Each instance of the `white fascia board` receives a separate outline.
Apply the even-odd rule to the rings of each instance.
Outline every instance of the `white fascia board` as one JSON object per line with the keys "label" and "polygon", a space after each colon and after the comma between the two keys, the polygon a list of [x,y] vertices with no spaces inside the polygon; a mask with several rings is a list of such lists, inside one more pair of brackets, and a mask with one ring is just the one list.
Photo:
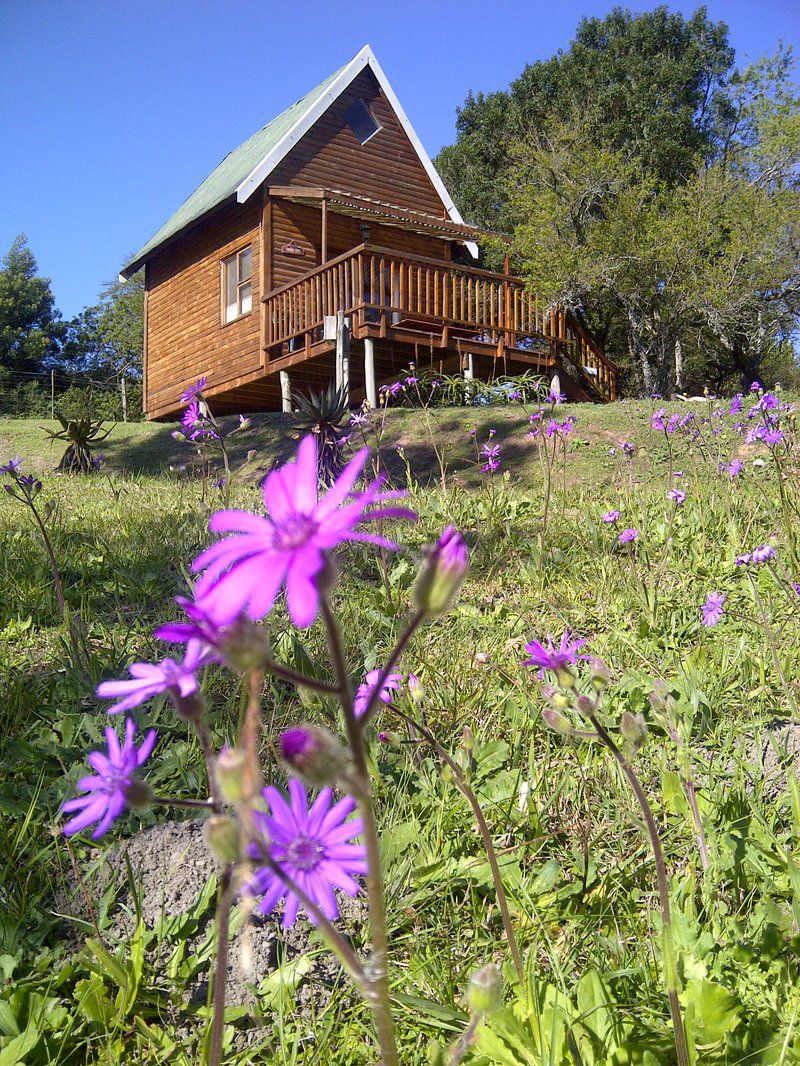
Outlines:
{"label": "white fascia board", "polygon": [[[365,45],[329,87],[293,125],[275,147],[248,175],[237,188],[237,201],[242,204],[249,198],[289,152],[292,147],[300,140],[365,67],[369,66],[396,115],[452,221],[463,224],[463,220],[371,49],[369,45]],[[474,259],[478,257],[477,243],[469,241],[465,245]]]}
{"label": "white fascia board", "polygon": [[[464,221],[407,116],[383,71],[369,46],[365,46],[368,56],[368,62],[381,88],[391,105],[430,179],[445,207],[451,220],[463,225]],[[466,246],[473,258],[478,258],[478,249],[475,242],[466,242]]]}
{"label": "white fascia board", "polygon": [[369,63],[370,48],[366,45],[343,70],[327,90],[299,117],[269,154],[257,164],[237,188],[237,202],[244,203],[285,157],[293,146],[299,141],[349,85],[357,75]]}

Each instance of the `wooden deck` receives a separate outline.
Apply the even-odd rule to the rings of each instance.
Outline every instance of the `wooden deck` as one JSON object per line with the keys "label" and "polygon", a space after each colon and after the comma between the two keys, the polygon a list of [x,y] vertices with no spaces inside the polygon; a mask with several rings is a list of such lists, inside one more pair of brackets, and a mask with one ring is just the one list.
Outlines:
{"label": "wooden deck", "polygon": [[308,369],[334,347],[324,339],[324,319],[342,310],[350,320],[352,338],[425,346],[459,356],[469,353],[508,363],[567,372],[584,395],[592,399],[613,400],[616,394],[615,369],[596,343],[564,308],[541,306],[519,278],[391,250],[364,243],[264,296],[263,332],[264,370],[269,374],[310,363]]}

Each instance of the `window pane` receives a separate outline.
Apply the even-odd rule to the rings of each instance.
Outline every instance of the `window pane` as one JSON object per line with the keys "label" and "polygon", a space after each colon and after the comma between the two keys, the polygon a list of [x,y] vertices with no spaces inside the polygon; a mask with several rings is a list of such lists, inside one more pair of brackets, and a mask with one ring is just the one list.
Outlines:
{"label": "window pane", "polygon": [[368,106],[363,100],[358,99],[348,108],[344,115],[345,120],[362,145],[381,129],[381,128]]}
{"label": "window pane", "polygon": [[248,283],[240,287],[241,310],[241,314],[245,314],[250,312],[252,308],[252,287],[250,283]]}
{"label": "window pane", "polygon": [[252,270],[252,253],[250,247],[239,254],[239,282],[247,281],[251,278]]}
{"label": "window pane", "polygon": [[224,266],[225,274],[225,321],[228,322],[237,317],[238,311],[237,275],[237,261],[235,256],[225,262]]}

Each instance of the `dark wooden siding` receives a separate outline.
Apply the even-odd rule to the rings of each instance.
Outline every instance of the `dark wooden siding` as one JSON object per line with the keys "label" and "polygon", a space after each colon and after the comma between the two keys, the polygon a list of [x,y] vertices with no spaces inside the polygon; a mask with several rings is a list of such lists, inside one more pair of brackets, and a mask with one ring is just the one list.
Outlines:
{"label": "dark wooden siding", "polygon": [[[186,233],[182,238],[154,256],[148,264],[146,396],[149,415],[176,406],[179,395],[189,382],[207,374],[210,388],[257,370],[261,363],[260,330],[260,198],[256,196],[243,205],[230,204]],[[232,323],[221,325],[220,260],[249,244],[252,249],[253,309],[250,314]]]}

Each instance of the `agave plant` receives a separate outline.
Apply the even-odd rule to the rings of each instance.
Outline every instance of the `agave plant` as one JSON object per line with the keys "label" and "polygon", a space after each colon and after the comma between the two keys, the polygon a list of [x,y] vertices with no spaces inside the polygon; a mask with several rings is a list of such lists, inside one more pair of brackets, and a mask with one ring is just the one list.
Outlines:
{"label": "agave plant", "polygon": [[330,486],[342,470],[344,464],[340,442],[345,430],[345,423],[349,410],[346,392],[331,383],[325,390],[318,392],[309,389],[308,395],[294,395],[293,401],[298,413],[298,435],[301,437],[313,432],[318,438],[318,475],[323,485]]}
{"label": "agave plant", "polygon": [[56,431],[44,429],[50,439],[67,442],[68,445],[56,469],[61,472],[91,474],[98,468],[92,458],[92,448],[107,437],[113,427],[103,432],[103,419],[93,420],[85,417],[69,419],[60,414],[55,415],[63,428]]}

